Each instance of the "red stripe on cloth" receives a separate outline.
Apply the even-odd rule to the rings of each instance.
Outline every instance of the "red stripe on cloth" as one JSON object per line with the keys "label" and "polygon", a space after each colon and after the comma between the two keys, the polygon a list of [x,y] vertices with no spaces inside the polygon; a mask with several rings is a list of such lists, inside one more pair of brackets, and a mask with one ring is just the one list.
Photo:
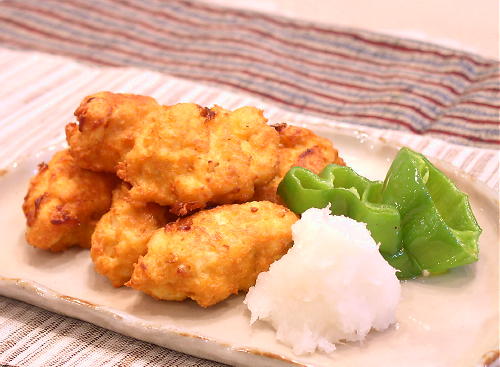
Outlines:
{"label": "red stripe on cloth", "polygon": [[470,100],[460,100],[460,104],[466,104],[475,105],[479,106],[493,109],[498,110],[500,110],[500,105],[496,105],[487,103]]}
{"label": "red stripe on cloth", "polygon": [[498,82],[500,79],[500,74],[498,71],[498,67],[496,67],[491,71],[493,71],[492,73],[488,73],[488,74],[475,80],[477,82],[484,82],[490,80],[495,80]]}
{"label": "red stripe on cloth", "polygon": [[429,54],[446,59],[454,58],[459,59],[465,59],[473,64],[477,66],[490,66],[494,64],[493,62],[481,62],[465,54],[443,53],[436,50],[432,50],[412,47],[403,45],[376,40],[363,36],[358,33],[336,30],[329,28],[323,28],[310,24],[307,25],[268,16],[264,14],[255,12],[250,13],[228,8],[214,8],[200,3],[187,0],[177,0],[189,7],[200,9],[205,11],[222,15],[232,14],[247,19],[258,18],[282,27],[291,28],[299,28],[306,31],[314,31],[320,33],[328,34],[351,38],[364,43],[396,50],[399,52],[405,52],[423,54]]}
{"label": "red stripe on cloth", "polygon": [[472,93],[487,92],[500,93],[500,88],[490,87],[480,87],[476,88],[468,89],[467,92],[468,94]]}
{"label": "red stripe on cloth", "polygon": [[500,120],[491,120],[473,119],[466,117],[458,115],[452,114],[444,114],[444,115],[440,117],[440,119],[445,118],[459,119],[468,123],[477,124],[485,124],[498,125],[500,128]]}

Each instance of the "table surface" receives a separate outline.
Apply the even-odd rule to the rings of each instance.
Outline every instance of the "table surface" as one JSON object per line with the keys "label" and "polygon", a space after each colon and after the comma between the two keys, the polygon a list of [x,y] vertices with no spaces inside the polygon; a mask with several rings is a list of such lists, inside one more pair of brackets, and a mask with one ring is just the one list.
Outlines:
{"label": "table surface", "polygon": [[292,0],[211,0],[221,5],[264,11],[285,16],[329,24],[360,28],[383,33],[428,41],[449,47],[458,48],[479,54],[486,57],[499,59],[499,0],[482,0],[478,1],[464,0],[422,0],[412,1],[390,0],[318,0],[314,1]]}

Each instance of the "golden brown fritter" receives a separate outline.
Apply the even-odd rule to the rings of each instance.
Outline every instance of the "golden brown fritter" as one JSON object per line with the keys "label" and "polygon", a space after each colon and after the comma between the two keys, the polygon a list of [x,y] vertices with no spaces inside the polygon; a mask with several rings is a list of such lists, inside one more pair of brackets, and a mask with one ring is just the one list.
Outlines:
{"label": "golden brown fritter", "polygon": [[110,211],[103,216],[97,225],[92,238],[91,256],[97,272],[107,277],[115,287],[121,286],[130,279],[135,264],[140,256],[145,254],[147,250],[147,243],[154,232],[159,228],[164,226],[167,221],[167,210],[153,203],[136,202],[128,196],[129,189],[126,184],[122,184],[113,191],[113,199]]}
{"label": "golden brown fritter", "polygon": [[96,224],[100,218],[109,208],[111,204],[111,192],[117,181],[114,175],[93,172],[82,169],[76,165],[68,150],[56,153],[48,164],[43,163],[39,165],[39,173],[31,180],[28,192],[24,200],[23,210],[27,220],[26,240],[33,246],[52,251],[61,251],[71,246],[90,247],[90,240]]}
{"label": "golden brown fritter", "polygon": [[126,155],[117,172],[122,179],[132,184],[131,196],[142,201],[151,201],[171,207],[171,212],[178,215],[184,215],[195,209],[203,208],[208,204],[222,204],[248,201],[254,195],[254,186],[267,184],[277,173],[279,136],[276,130],[266,124],[266,120],[261,111],[253,107],[243,107],[231,112],[216,106],[211,109],[201,107],[195,104],[184,103],[158,109],[147,116],[143,131],[138,135],[133,149]]}
{"label": "golden brown fritter", "polygon": [[164,228],[157,230],[149,242],[147,254],[138,260],[131,279],[126,285],[142,291],[158,299],[179,301],[190,297],[203,307],[214,305],[240,290],[246,290],[254,284],[259,273],[268,270],[270,264],[286,253],[292,241],[291,225],[297,220],[296,215],[283,206],[268,202],[251,202],[243,204],[224,205],[210,210],[205,210],[168,224]]}
{"label": "golden brown fritter", "polygon": [[290,168],[297,166],[309,169],[315,173],[319,173],[326,165],[333,163],[341,165],[345,165],[343,159],[338,155],[338,151],[334,148],[330,140],[318,136],[308,129],[285,124],[280,124],[272,126],[279,132],[280,141],[279,156],[279,172],[275,178],[267,184],[256,188],[256,192],[253,200],[265,200],[280,203],[281,201],[276,191],[279,184]]}
{"label": "golden brown fritter", "polygon": [[129,150],[133,147],[136,135],[142,129],[144,117],[152,111],[160,107],[153,98],[144,96],[128,94],[116,94],[108,92],[101,92],[85,97],[75,112],[79,124],[71,123],[66,126],[66,135],[71,153],[80,167],[96,171],[115,172],[116,165]]}

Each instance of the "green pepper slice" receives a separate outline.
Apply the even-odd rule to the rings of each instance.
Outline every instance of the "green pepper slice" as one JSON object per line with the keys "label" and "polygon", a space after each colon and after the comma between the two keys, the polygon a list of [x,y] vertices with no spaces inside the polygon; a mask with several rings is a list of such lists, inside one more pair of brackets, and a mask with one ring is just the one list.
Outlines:
{"label": "green pepper slice", "polygon": [[[382,202],[396,207],[401,215],[402,237],[403,251],[387,259],[390,263],[396,264],[398,269],[403,269],[407,278],[418,276],[424,271],[432,273],[439,273],[455,267],[471,263],[478,260],[478,248],[477,243],[481,230],[477,223],[469,203],[467,195],[460,191],[447,177],[422,155],[407,148],[402,148],[394,160],[387,174],[382,191]],[[407,263],[409,257],[412,261],[410,266],[402,267],[402,263]]]}
{"label": "green pepper slice", "polygon": [[330,164],[318,175],[299,167],[293,167],[286,175],[278,187],[278,192],[289,208],[299,214],[312,207],[321,208],[331,204],[330,209],[333,215],[344,215],[366,224],[376,242],[380,243],[380,252],[391,265],[399,270],[397,276],[401,279],[408,279],[428,273],[445,273],[448,269],[478,261],[478,240],[481,230],[474,216],[466,194],[460,191],[447,177],[422,155],[407,148],[401,148],[391,166],[383,183],[379,181],[371,181],[355,173],[352,168]]}
{"label": "green pepper slice", "polygon": [[330,164],[318,175],[304,168],[296,167],[290,169],[278,187],[278,192],[289,208],[299,215],[311,207],[322,208],[331,203],[330,210],[333,215],[344,215],[366,224],[376,242],[380,244],[380,252],[389,255],[399,251],[401,246],[400,217],[398,210],[394,206],[381,204],[383,183],[379,181],[371,181],[359,175],[348,167]]}

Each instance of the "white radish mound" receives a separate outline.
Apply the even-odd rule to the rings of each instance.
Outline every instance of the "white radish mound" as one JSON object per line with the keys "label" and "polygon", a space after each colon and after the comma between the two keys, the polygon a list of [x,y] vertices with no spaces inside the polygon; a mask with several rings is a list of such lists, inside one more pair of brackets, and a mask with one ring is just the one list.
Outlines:
{"label": "white radish mound", "polygon": [[281,259],[273,263],[268,271],[259,275],[255,286],[248,291],[245,301],[251,313],[251,324],[260,319],[269,322],[276,330],[276,339],[292,347],[296,355],[312,353],[317,349],[328,354],[335,350],[335,343],[342,341],[362,341],[371,329],[384,330],[395,322],[396,309],[400,299],[400,284],[395,274],[396,270],[388,264],[378,251],[378,247],[364,224],[343,216],[331,216],[328,208],[322,209],[312,208],[303,213],[301,219],[292,226],[294,245]]}

